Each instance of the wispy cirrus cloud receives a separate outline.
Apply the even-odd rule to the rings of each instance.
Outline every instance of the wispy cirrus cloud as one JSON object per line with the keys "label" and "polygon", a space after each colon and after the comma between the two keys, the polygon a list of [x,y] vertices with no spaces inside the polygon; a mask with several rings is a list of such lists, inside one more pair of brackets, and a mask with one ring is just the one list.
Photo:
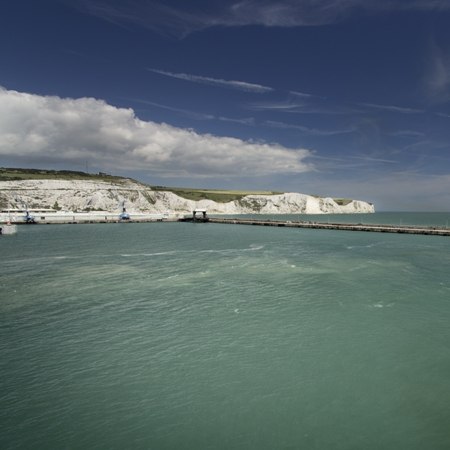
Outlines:
{"label": "wispy cirrus cloud", "polygon": [[393,105],[386,105],[367,103],[359,103],[360,106],[368,107],[374,109],[375,109],[392,112],[394,113],[409,114],[418,114],[426,112],[423,110],[413,108],[405,107],[401,107]]}
{"label": "wispy cirrus cloud", "polygon": [[290,92],[289,90],[289,94],[295,97],[307,99],[315,99],[313,98],[320,99],[325,99],[326,97],[313,94],[296,91],[291,90]]}
{"label": "wispy cirrus cloud", "polygon": [[331,130],[309,128],[305,126],[270,120],[266,120],[262,122],[257,121],[254,117],[233,117],[217,116],[213,114],[196,112],[196,111],[179,108],[147,100],[131,98],[127,100],[137,103],[167,110],[195,120],[212,120],[239,124],[253,127],[260,125],[267,127],[282,129],[290,129],[299,131],[303,134],[317,136],[327,136],[352,133],[358,130],[356,127],[350,127],[341,129]]}
{"label": "wispy cirrus cloud", "polygon": [[206,113],[202,113],[191,110],[184,109],[162,104],[161,103],[153,102],[148,100],[136,99],[127,99],[135,103],[138,103],[158,108],[163,109],[177,113],[189,118],[197,120],[213,120],[217,118],[214,115]]}
{"label": "wispy cirrus cloud", "polygon": [[419,138],[425,136],[425,133],[413,130],[399,130],[393,132],[387,133],[388,135],[396,137],[413,138]]}
{"label": "wispy cirrus cloud", "polygon": [[285,129],[290,129],[299,131],[304,134],[316,136],[329,136],[343,134],[347,134],[355,132],[357,128],[351,127],[343,129],[330,130],[311,128],[306,127],[301,125],[291,124],[275,121],[268,120],[264,122],[264,125],[274,128]]}
{"label": "wispy cirrus cloud", "polygon": [[[318,172],[327,173],[345,172],[349,170],[354,171],[367,170],[371,171],[373,170],[377,171],[380,167],[387,168],[394,167],[392,166],[401,163],[397,160],[386,158],[381,156],[369,155],[362,153],[360,154],[343,154],[338,157],[325,156],[318,154],[313,154],[312,158],[317,161],[316,168]],[[324,183],[327,180],[323,179]]]}
{"label": "wispy cirrus cloud", "polygon": [[161,75],[173,78],[191,82],[227,88],[256,93],[265,93],[273,91],[273,88],[258,84],[241,81],[220,79],[215,78],[183,73],[177,73],[156,69],[148,68],[149,71]]}
{"label": "wispy cirrus cloud", "polygon": [[399,0],[382,1],[376,0],[280,0],[276,1],[268,0],[243,0],[232,5],[230,9],[231,14],[228,18],[230,25],[245,25],[249,24],[258,25],[284,27],[315,26],[325,25],[338,22],[357,14],[377,14],[386,12],[415,10],[422,11],[450,11],[450,3],[446,0],[413,0],[409,1]]}
{"label": "wispy cirrus cloud", "polygon": [[254,25],[269,27],[288,27],[319,26],[340,22],[350,17],[360,14],[377,14],[408,10],[429,11],[450,11],[450,3],[446,0],[392,0],[386,1],[370,0],[242,0],[229,3],[217,0],[211,0],[207,3],[198,4],[187,2],[181,7],[171,6],[161,0],[133,0],[126,2],[115,0],[63,0],[75,7],[80,8],[87,13],[121,26],[129,24],[145,27],[161,33],[183,38],[193,32],[212,27],[230,27]]}
{"label": "wispy cirrus cloud", "polygon": [[353,156],[352,158],[354,159],[363,161],[367,163],[381,163],[396,164],[400,162],[396,160],[382,158],[369,156],[367,155],[362,155],[358,156]]}
{"label": "wispy cirrus cloud", "polygon": [[0,88],[0,157],[13,157],[17,160],[72,164],[88,160],[94,165],[108,169],[120,168],[143,171],[165,177],[180,174],[195,177],[212,177],[259,176],[272,174],[299,173],[315,170],[313,164],[308,162],[311,152],[303,148],[287,148],[280,145],[198,133],[193,130],[178,128],[167,124],[144,121],[136,117],[132,109],[118,108],[93,98],[74,99],[30,94]]}
{"label": "wispy cirrus cloud", "polygon": [[243,125],[251,126],[255,126],[256,125],[256,121],[253,117],[237,118],[233,118],[221,116],[220,115],[217,119],[220,121],[227,122],[235,123]]}
{"label": "wispy cirrus cloud", "polygon": [[245,106],[247,109],[257,111],[271,111],[294,112],[300,112],[308,105],[304,102],[269,101],[271,102],[266,102],[250,103]]}
{"label": "wispy cirrus cloud", "polygon": [[[306,98],[301,101],[292,99],[276,101],[257,102],[247,103],[244,107],[249,110],[256,111],[278,112],[282,113],[291,114],[336,115],[342,115],[357,114],[361,111],[352,106],[332,104],[331,102],[328,103],[309,101]],[[320,98],[317,95],[316,98]]]}
{"label": "wispy cirrus cloud", "polygon": [[434,41],[432,41],[428,64],[427,66],[425,79],[426,93],[429,101],[435,104],[448,102],[450,99],[450,50],[445,50]]}
{"label": "wispy cirrus cloud", "polygon": [[219,116],[207,113],[201,113],[191,110],[180,108],[174,107],[151,101],[147,100],[137,99],[126,99],[136,103],[147,105],[154,107],[163,109],[174,112],[191,119],[200,120],[215,120],[225,122],[235,123],[243,125],[254,126],[256,125],[256,121],[253,117],[235,118],[231,117]]}

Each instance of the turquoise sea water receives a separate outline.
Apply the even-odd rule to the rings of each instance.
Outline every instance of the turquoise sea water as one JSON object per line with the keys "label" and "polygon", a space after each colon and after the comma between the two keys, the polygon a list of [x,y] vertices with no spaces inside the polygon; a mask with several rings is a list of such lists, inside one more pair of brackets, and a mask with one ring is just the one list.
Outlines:
{"label": "turquoise sea water", "polygon": [[[16,236],[0,236],[0,449],[350,449],[449,449],[450,441],[450,238],[444,237],[209,224],[157,223],[131,224],[20,226]],[[450,214],[380,214],[330,217],[366,223],[413,223],[445,226]],[[328,220],[328,216],[309,217],[305,220]]]}

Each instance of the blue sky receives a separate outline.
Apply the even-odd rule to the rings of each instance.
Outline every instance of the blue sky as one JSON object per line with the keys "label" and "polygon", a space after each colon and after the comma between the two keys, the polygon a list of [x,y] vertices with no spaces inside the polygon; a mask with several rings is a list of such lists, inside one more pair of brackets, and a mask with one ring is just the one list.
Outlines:
{"label": "blue sky", "polygon": [[129,176],[157,185],[244,189],[266,189],[363,199],[374,203],[377,210],[450,210],[450,0],[281,0],[277,1],[153,0],[14,0],[0,4],[0,166],[102,171]]}

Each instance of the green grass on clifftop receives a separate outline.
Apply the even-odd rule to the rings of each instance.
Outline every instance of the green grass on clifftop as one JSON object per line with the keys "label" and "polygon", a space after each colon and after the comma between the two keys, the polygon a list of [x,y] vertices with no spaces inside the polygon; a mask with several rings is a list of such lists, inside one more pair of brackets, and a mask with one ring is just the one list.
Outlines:
{"label": "green grass on clifftop", "polygon": [[0,168],[0,181],[12,181],[36,179],[78,180],[104,181],[113,182],[125,182],[126,178],[118,176],[114,176],[100,172],[96,174],[92,174],[79,171],[59,170],[33,169],[11,168]]}
{"label": "green grass on clifftop", "polygon": [[270,195],[281,194],[281,192],[267,191],[242,191],[211,189],[178,188],[161,186],[151,186],[153,190],[162,191],[169,191],[183,198],[196,201],[207,199],[220,203],[230,202],[235,200],[239,200],[248,195]]}

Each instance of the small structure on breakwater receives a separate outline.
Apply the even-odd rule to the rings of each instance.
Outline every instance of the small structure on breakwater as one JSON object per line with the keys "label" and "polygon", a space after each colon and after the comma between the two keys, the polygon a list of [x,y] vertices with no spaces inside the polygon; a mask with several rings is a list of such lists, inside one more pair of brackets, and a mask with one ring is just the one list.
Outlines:
{"label": "small structure on breakwater", "polygon": [[207,210],[205,209],[196,209],[192,212],[192,216],[185,217],[179,220],[179,221],[184,222],[209,222],[210,219],[207,215]]}
{"label": "small structure on breakwater", "polygon": [[[205,209],[195,209],[193,212],[193,220],[196,221],[208,221],[207,210]],[[199,218],[197,215],[198,213],[200,216]]]}

